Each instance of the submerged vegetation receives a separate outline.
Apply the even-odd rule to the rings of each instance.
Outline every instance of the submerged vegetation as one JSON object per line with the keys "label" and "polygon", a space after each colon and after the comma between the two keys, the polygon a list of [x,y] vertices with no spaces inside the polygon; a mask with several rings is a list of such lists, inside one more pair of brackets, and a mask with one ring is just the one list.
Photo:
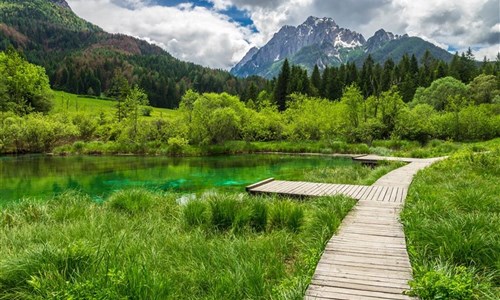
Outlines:
{"label": "submerged vegetation", "polygon": [[483,153],[474,153],[470,151],[462,151],[418,174],[413,182],[402,216],[414,273],[414,280],[411,284],[412,294],[423,299],[498,299],[500,295],[500,185],[500,153],[497,141],[496,146]]}
{"label": "submerged vegetation", "polygon": [[261,198],[235,194],[206,194],[195,199],[179,198],[175,195],[139,190],[125,190],[114,193],[103,205],[93,202],[89,197],[73,192],[69,192],[45,203],[27,201],[5,208],[0,214],[0,299],[201,299],[242,299],[275,298],[302,299],[303,295],[326,243],[355,202],[343,197],[317,198],[302,202],[276,198]]}

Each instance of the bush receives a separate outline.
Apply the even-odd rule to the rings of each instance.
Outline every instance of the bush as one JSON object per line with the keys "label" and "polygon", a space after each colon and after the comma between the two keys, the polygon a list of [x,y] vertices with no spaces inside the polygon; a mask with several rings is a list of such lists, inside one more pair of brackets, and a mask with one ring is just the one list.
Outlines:
{"label": "bush", "polygon": [[208,212],[207,205],[205,202],[198,200],[192,200],[187,203],[183,211],[184,220],[188,226],[199,226],[207,224],[208,218]]}
{"label": "bush", "polygon": [[484,284],[476,284],[474,278],[475,277],[474,272],[469,270],[465,267],[461,266],[456,268],[446,267],[442,267],[425,271],[423,275],[414,280],[409,282],[411,289],[409,295],[418,297],[422,300],[448,299],[453,300],[462,300],[479,299],[477,296],[482,289],[488,288],[488,286]]}
{"label": "bush", "polygon": [[293,203],[289,201],[280,201],[273,204],[270,211],[269,220],[269,226],[271,230],[287,229],[293,232],[298,232],[303,224],[303,220],[304,214],[303,208],[298,204]]}
{"label": "bush", "polygon": [[181,137],[173,137],[168,139],[168,153],[174,155],[178,155],[182,154],[184,149],[188,146],[189,142],[189,141]]}
{"label": "bush", "polygon": [[222,195],[215,198],[209,200],[210,209],[211,213],[211,225],[215,230],[220,231],[226,231],[230,229],[233,225],[235,221],[240,207],[238,201],[232,197]]}
{"label": "bush", "polygon": [[250,227],[254,230],[258,232],[265,231],[267,223],[268,208],[267,205],[262,201],[258,200],[252,203],[252,211],[250,219]]}
{"label": "bush", "polygon": [[153,204],[155,200],[155,196],[153,193],[146,190],[138,189],[132,189],[130,190],[125,190],[119,191],[115,193],[110,196],[106,203],[114,209],[128,213],[133,214],[143,212],[148,210]]}

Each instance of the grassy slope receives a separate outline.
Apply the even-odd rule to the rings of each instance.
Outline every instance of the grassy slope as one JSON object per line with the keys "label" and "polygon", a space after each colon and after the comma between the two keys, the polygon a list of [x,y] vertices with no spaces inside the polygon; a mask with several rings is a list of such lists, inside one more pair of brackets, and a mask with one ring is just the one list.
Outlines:
{"label": "grassy slope", "polygon": [[70,193],[43,204],[26,202],[3,210],[0,214],[0,299],[211,299],[265,299],[273,298],[301,299],[310,280],[325,244],[355,202],[346,198],[318,198],[306,202],[235,195],[206,195],[203,201],[193,201],[186,205],[179,205],[174,194],[166,195],[138,190],[117,192],[104,204],[95,204],[87,197]]}
{"label": "grassy slope", "polygon": [[413,285],[414,291],[421,299],[499,299],[500,295],[500,198],[500,141],[498,140],[482,144],[489,152],[482,154],[464,151],[421,172],[417,175],[409,192],[409,197],[402,215],[409,246],[409,250],[414,270],[415,281]]}
{"label": "grassy slope", "polygon": [[[114,114],[116,110],[116,102],[112,100],[90,98],[60,91],[54,91],[54,108],[52,113],[63,113],[67,112],[71,113],[75,113],[79,112],[95,114],[96,115],[101,113],[110,114]],[[173,118],[178,116],[178,114],[175,110],[160,108],[153,108],[151,117]]]}

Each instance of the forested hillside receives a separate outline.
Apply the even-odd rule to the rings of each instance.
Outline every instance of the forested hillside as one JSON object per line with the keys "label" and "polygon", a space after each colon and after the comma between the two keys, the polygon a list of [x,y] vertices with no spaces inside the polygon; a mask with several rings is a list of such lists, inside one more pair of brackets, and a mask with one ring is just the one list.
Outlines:
{"label": "forested hillside", "polygon": [[222,70],[214,70],[178,60],[160,48],[138,39],[123,35],[107,33],[98,27],[76,16],[67,5],[65,1],[33,0],[0,0],[0,50],[5,50],[11,46],[23,52],[29,61],[46,68],[52,87],[58,89],[78,94],[100,95],[109,89],[115,77],[124,75],[131,84],[138,84],[146,91],[153,106],[170,108],[177,107],[182,96],[187,89],[194,89],[200,92],[226,92],[237,95],[242,95],[252,82],[258,88],[264,87],[265,81],[259,78],[239,79]]}

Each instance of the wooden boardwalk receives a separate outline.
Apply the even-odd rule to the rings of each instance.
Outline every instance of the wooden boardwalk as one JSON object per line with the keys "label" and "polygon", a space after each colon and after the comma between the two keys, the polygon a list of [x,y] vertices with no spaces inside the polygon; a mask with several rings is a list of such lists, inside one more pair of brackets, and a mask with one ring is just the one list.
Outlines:
{"label": "wooden boardwalk", "polygon": [[[306,294],[307,299],[411,299],[403,293],[409,289],[408,282],[412,277],[411,267],[406,249],[406,243],[402,225],[399,220],[399,215],[413,177],[419,170],[428,166],[440,159],[407,159],[391,158],[391,160],[400,160],[410,163],[385,175],[370,186],[312,183],[306,182],[277,181],[269,179],[248,187],[247,190],[252,193],[272,193],[295,196],[318,196],[343,194],[358,200],[357,204],[343,221],[338,232],[329,241],[317,266],[311,283]],[[377,156],[354,158],[365,162],[385,159]]]}

